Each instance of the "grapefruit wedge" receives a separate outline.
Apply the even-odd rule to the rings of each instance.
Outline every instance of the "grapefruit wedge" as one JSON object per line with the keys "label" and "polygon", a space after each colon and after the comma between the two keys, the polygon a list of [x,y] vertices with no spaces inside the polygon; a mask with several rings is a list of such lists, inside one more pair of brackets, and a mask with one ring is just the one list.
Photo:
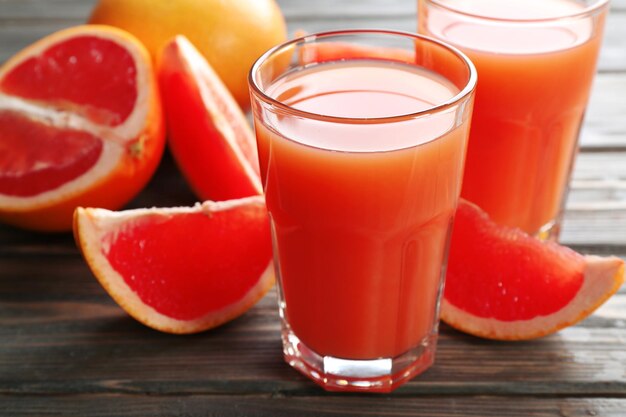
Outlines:
{"label": "grapefruit wedge", "polygon": [[181,334],[200,332],[222,324],[244,313],[264,295],[274,283],[269,225],[263,197],[250,197],[226,202],[207,202],[190,207],[155,209],[139,209],[115,212],[102,209],[80,208],[76,209],[74,230],[76,241],[93,273],[110,296],[130,315],[145,325],[164,332]]}
{"label": "grapefruit wedge", "polygon": [[517,229],[497,225],[478,207],[462,199],[457,210],[451,243],[441,317],[444,322],[464,332],[480,337],[502,340],[526,340],[544,336],[576,323],[587,317],[619,289],[624,281],[624,261],[615,257],[584,256],[568,248],[552,242],[543,242]]}
{"label": "grapefruit wedge", "polygon": [[207,61],[185,37],[177,36],[165,46],[158,62],[158,70],[161,89],[163,95],[168,126],[168,144],[180,169],[197,196],[203,200],[226,200],[262,194],[255,139],[244,114],[216,73]]}
{"label": "grapefruit wedge", "polygon": [[31,45],[13,57],[0,68],[0,220],[30,229],[52,231],[71,230],[73,209],[79,205],[117,208],[129,201],[148,181],[158,165],[164,146],[164,125],[156,82],[148,53],[135,38],[123,31],[105,26],[85,25],[57,32]]}

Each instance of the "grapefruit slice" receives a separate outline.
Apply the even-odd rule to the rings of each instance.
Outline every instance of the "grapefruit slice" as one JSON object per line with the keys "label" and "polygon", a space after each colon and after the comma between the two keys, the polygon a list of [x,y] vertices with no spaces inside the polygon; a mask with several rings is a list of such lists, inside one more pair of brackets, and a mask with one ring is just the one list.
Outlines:
{"label": "grapefruit slice", "polygon": [[79,205],[118,208],[135,196],[149,180],[158,165],[164,146],[164,127],[159,95],[149,56],[145,49],[134,37],[120,30],[104,26],[84,25],[61,31],[44,38],[18,53],[0,68],[0,219],[11,224],[37,230],[58,231],[71,229],[73,209]]}
{"label": "grapefruit slice", "polygon": [[164,101],[168,127],[169,146],[176,161],[191,187],[200,199],[226,200],[262,194],[255,138],[245,116],[236,102],[209,63],[185,37],[177,36],[165,46],[158,62],[159,79]]}
{"label": "grapefruit slice", "polygon": [[553,242],[543,242],[517,229],[497,225],[478,207],[461,199],[456,215],[451,243],[441,317],[444,322],[459,330],[480,337],[503,340],[525,340],[544,336],[576,323],[587,317],[619,289],[624,281],[624,263],[620,258],[611,257],[584,256],[568,248]]}
{"label": "grapefruit slice", "polygon": [[130,315],[145,325],[164,332],[181,334],[200,332],[222,324],[244,313],[266,293],[274,281],[269,223],[263,198],[258,196],[223,202],[206,201],[193,207],[139,209],[115,212],[102,209],[80,208],[76,209],[74,232],[77,243],[93,273],[110,296]]}

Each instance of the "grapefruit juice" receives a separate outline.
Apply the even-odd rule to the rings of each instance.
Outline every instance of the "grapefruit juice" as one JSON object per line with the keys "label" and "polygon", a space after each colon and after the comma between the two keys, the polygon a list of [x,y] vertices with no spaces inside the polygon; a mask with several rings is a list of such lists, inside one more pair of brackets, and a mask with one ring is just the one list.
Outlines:
{"label": "grapefruit juice", "polygon": [[567,0],[419,0],[420,32],[441,39],[463,50],[475,64],[479,75],[462,192],[462,196],[486,210],[495,221],[543,237],[557,238],[560,217],[577,145],[578,137],[596,67],[606,7],[588,9],[585,2]]}
{"label": "grapefruit juice", "polygon": [[[425,369],[431,362],[435,342],[439,300],[451,223],[459,195],[468,131],[469,108],[459,114],[456,106],[429,116],[428,110],[457,96],[461,90],[441,75],[417,65],[376,59],[346,59],[314,64],[288,71],[265,88],[266,95],[295,113],[269,112],[257,103],[253,106],[261,172],[272,228],[286,359],[330,389],[341,389],[340,385],[328,386],[328,374],[347,379],[342,373],[345,364],[376,364],[364,373],[353,372],[352,378],[366,378],[369,382],[361,388],[389,390],[398,384],[392,375],[408,368],[405,378]],[[383,373],[388,382],[371,382]],[[406,355],[402,366],[393,360]]]}

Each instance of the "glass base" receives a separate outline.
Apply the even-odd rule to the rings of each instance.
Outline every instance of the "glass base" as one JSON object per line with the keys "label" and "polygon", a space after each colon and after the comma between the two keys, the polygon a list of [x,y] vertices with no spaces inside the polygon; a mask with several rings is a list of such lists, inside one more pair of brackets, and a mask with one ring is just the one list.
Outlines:
{"label": "glass base", "polygon": [[421,344],[399,356],[391,358],[382,358],[370,360],[352,360],[327,356],[322,356],[306,346],[285,324],[282,331],[283,349],[285,361],[328,391],[374,392],[387,393],[392,391],[415,376],[421,373],[430,367],[434,361],[437,337],[436,328],[433,334],[423,340]]}

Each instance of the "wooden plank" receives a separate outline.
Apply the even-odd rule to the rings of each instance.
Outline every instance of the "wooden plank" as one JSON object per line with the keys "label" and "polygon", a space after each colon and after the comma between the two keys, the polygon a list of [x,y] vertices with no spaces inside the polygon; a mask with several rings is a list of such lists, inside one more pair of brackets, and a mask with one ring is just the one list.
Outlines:
{"label": "wooden plank", "polygon": [[599,207],[601,209],[607,209],[612,205],[622,205],[626,200],[626,181],[616,180],[576,180],[572,182],[567,204],[569,209],[580,208],[585,208],[589,209],[593,207]]}
{"label": "wooden plank", "polygon": [[[338,2],[334,0],[317,0],[314,4],[307,0],[276,0],[287,18],[292,18],[300,16],[333,17],[339,15],[371,16],[403,15],[416,13],[417,0],[376,0],[346,1]],[[626,0],[611,0],[611,13],[617,13],[622,11],[626,11]]]}
{"label": "wooden plank", "polygon": [[[399,11],[391,5],[387,8],[387,2],[379,2],[380,7],[377,12],[369,13],[359,13],[360,3],[350,3],[352,9],[339,13],[333,13],[335,8],[334,3],[325,7],[317,2],[317,10],[325,10],[322,20],[316,15],[313,9],[298,15],[294,14],[288,17],[290,34],[297,30],[304,30],[311,33],[315,32],[347,28],[380,28],[411,31],[416,31],[416,13],[412,2],[406,2],[411,7],[403,11]],[[598,67],[600,72],[613,72],[626,70],[626,56],[623,52],[623,43],[626,38],[626,14],[617,9],[609,14],[605,30],[603,46],[600,55]],[[304,5],[302,10],[307,10]]]}
{"label": "wooden plank", "polygon": [[[384,15],[394,15],[411,14],[416,12],[417,0],[376,0],[346,1],[338,2],[334,0],[318,0],[312,3],[308,0],[276,0],[287,17],[293,17],[305,15],[310,15],[326,17],[330,17],[342,14],[361,16]],[[611,14],[626,11],[626,0],[611,0],[610,5]]]}
{"label": "wooden plank", "polygon": [[[589,245],[594,246],[610,244],[626,245],[626,151],[623,152],[584,152],[579,155],[574,172],[572,188],[568,200],[562,237],[564,243],[570,245]],[[130,208],[158,206],[164,207],[192,205],[197,201],[177,169],[170,155],[167,152],[152,182],[126,207]],[[77,251],[71,234],[43,234],[25,231],[0,224],[0,255],[12,256],[19,254],[42,254],[75,255]]]}
{"label": "wooden plank", "polygon": [[626,152],[604,152],[592,153],[588,152],[578,155],[573,175],[573,181],[565,212],[561,241],[568,245],[593,245],[597,246],[608,245],[626,245]]}
{"label": "wooden plank", "polygon": [[[357,28],[370,27],[412,31],[416,31],[416,2],[405,2],[398,0],[388,2],[380,0],[363,3],[359,2],[333,2],[329,0],[315,2],[284,0],[280,2],[287,20],[290,34],[299,29],[312,32],[345,28]],[[42,0],[30,0],[23,2],[15,0],[8,1],[4,0],[0,5],[0,63],[25,46],[47,34],[64,27],[84,23],[90,12],[93,0],[82,2],[67,0],[55,0],[52,6]],[[626,54],[623,54],[623,41],[626,37],[626,16],[621,7],[616,7],[610,14],[607,24],[604,45],[601,54],[599,66],[600,71],[626,71]]]}
{"label": "wooden plank", "polygon": [[97,0],[0,0],[0,24],[13,23],[19,21],[41,21],[45,20],[50,21],[56,20],[65,21],[71,21],[84,20],[90,13]]}
{"label": "wooden plank", "polygon": [[[370,26],[375,22],[385,22],[384,27],[406,30],[414,30],[413,13],[406,9],[406,2],[393,2],[389,4],[371,1],[361,8],[354,3],[339,6],[340,10],[330,16],[322,15],[337,9],[332,7],[313,6],[308,14],[302,11],[306,3],[292,2],[285,2],[285,8],[292,11],[287,14],[291,30],[298,28],[315,31],[341,27],[361,27]],[[599,74],[596,80],[581,137],[581,145],[583,149],[597,149],[626,148],[626,125],[623,124],[621,115],[626,114],[626,102],[620,98],[626,90],[626,73],[614,74]],[[79,22],[63,20],[60,16],[61,11],[71,9],[86,15],[90,6],[85,8],[91,2],[80,2],[80,7],[69,7],[77,2],[73,0],[54,0],[55,7],[44,7],[39,0],[32,0],[18,3],[14,1],[1,3],[10,12],[19,14],[10,21],[3,21],[0,17],[0,63],[24,46],[54,31]],[[626,70],[626,54],[623,53],[623,39],[626,39],[626,13],[620,13],[611,16],[607,31],[607,38],[602,52],[605,56],[600,64],[600,68],[607,71]],[[41,20],[29,23],[24,16],[42,16]],[[614,62],[621,59],[625,60],[624,66]],[[46,13],[53,13],[54,19],[48,18]],[[623,31],[614,35],[609,35],[614,31]],[[4,16],[1,8],[0,16]],[[376,10],[383,14],[376,14]]]}
{"label": "wooden plank", "polygon": [[626,245],[626,209],[613,209],[595,210],[571,209],[566,211],[563,230],[561,236],[561,242],[567,245]]}
{"label": "wooden plank", "polygon": [[626,93],[626,73],[618,74],[598,74],[595,79],[588,107],[580,137],[581,150],[613,150],[617,149],[626,150],[626,125],[624,117],[626,113],[626,102],[623,98]]}
{"label": "wooden plank", "polygon": [[[311,33],[330,30],[356,28],[379,28],[410,31],[416,31],[416,19],[414,14],[401,15],[361,16],[339,14],[331,16],[327,16],[323,19],[319,19],[314,16],[291,17],[288,21],[291,36],[297,30],[303,30]],[[626,68],[626,56],[623,52],[623,43],[626,38],[626,13],[613,13],[608,16],[604,37],[603,46],[600,53],[598,68],[600,72],[623,72]]]}
{"label": "wooden plank", "polygon": [[[286,18],[290,19],[306,17],[310,19],[320,19],[333,18],[339,15],[362,16],[401,16],[411,14],[416,14],[416,8],[417,1],[395,0],[376,0],[348,1],[338,2],[334,0],[319,0],[313,3],[307,0],[276,0]],[[0,20],[30,20],[34,18],[50,20],[61,19],[84,19],[90,13],[97,0],[0,0]],[[611,0],[611,13],[626,11],[626,0]]]}
{"label": "wooden plank", "polygon": [[347,396],[331,395],[289,398],[265,396],[221,396],[201,395],[187,396],[176,394],[167,396],[138,397],[130,395],[97,395],[61,396],[0,396],[0,400],[7,416],[18,417],[24,416],[33,417],[61,414],[66,417],[79,416],[151,416],[155,417],[181,415],[189,417],[202,416],[262,417],[323,416],[376,416],[383,415],[423,417],[457,417],[464,416],[499,417],[505,415],[509,417],[588,417],[592,416],[613,417],[623,417],[626,406],[626,399],[585,398],[553,398],[435,397],[404,398],[396,395],[364,396],[351,395]]}
{"label": "wooden plank", "polygon": [[[596,77],[582,131],[580,140],[581,150],[586,151],[604,152],[618,150],[626,150],[626,126],[623,115],[626,114],[626,100],[623,100],[623,95],[626,91],[626,72],[617,74],[600,74]],[[4,30],[0,26],[0,32]]]}
{"label": "wooden plank", "polygon": [[[319,394],[319,389],[284,363],[281,356],[280,331],[274,291],[241,318],[212,331],[190,336],[167,335],[147,328],[127,316],[104,292],[78,256],[42,256],[35,263],[32,257],[1,257],[0,265],[0,394],[125,393],[190,393],[199,394],[230,393],[249,394],[278,393],[288,395]],[[501,343],[474,338],[442,326],[436,366],[398,390],[399,395],[569,395],[620,396],[626,394],[626,362],[623,347],[626,340],[626,293],[614,297],[591,319],[546,338],[529,342]]]}
{"label": "wooden plank", "polygon": [[[62,415],[67,416],[99,415],[142,416],[146,415],[317,416],[387,415],[410,416],[600,416],[611,417],[624,416],[626,401],[626,288],[586,321],[541,340],[521,343],[497,343],[463,335],[443,325],[436,366],[391,395],[373,396],[327,394],[282,362],[276,301],[273,291],[242,318],[210,332],[192,336],[171,336],[152,331],[126,316],[101,289],[80,257],[70,234],[42,235],[0,226],[0,416]],[[621,205],[626,199],[625,156],[626,128],[623,124],[626,60],[623,51],[626,21],[624,12],[611,15],[610,26],[609,47],[603,53],[601,68],[582,139],[583,154],[579,160],[566,218],[565,241],[575,245],[578,250],[626,256],[626,212]],[[25,44],[58,28],[81,22],[95,0],[0,0],[0,62]],[[354,2],[279,0],[288,18],[291,32],[299,22],[308,27],[342,24],[401,25],[412,31],[414,2],[369,0]],[[131,203],[130,207],[188,205],[196,201],[167,157],[152,184]],[[613,11],[626,11],[626,0],[613,0]]]}
{"label": "wooden plank", "polygon": [[578,155],[576,159],[572,177],[576,185],[580,181],[603,181],[608,187],[617,185],[626,179],[626,151],[621,152],[583,152]]}

